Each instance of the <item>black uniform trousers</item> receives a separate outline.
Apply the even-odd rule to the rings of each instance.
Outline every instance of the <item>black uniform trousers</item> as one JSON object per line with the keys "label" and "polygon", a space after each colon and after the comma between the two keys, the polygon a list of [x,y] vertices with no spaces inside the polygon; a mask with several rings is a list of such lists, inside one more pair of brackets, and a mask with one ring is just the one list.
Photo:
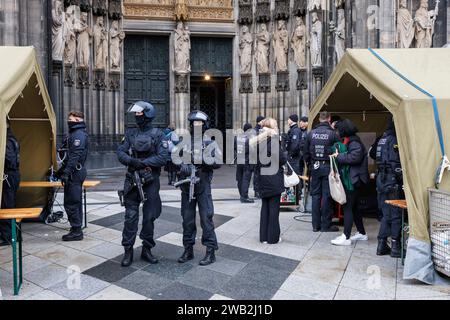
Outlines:
{"label": "black uniform trousers", "polygon": [[241,198],[247,198],[249,197],[248,192],[252,175],[253,171],[253,170],[252,166],[248,165],[244,165],[240,164],[242,165],[237,165],[236,172],[236,176],[237,184],[239,192]]}
{"label": "black uniform trousers", "polygon": [[[8,176],[8,181],[4,180],[3,182],[2,193],[1,208],[5,209],[16,208],[16,194],[19,187],[20,179],[20,175],[18,171],[9,171],[4,173]],[[11,224],[10,220],[0,220],[0,236],[5,240],[11,242]]]}
{"label": "black uniform trousers", "polygon": [[280,205],[280,200],[281,194],[272,197],[262,198],[262,204],[260,216],[260,241],[262,242],[266,241],[270,244],[275,244],[279,242],[280,236],[280,225],[279,221]]}
{"label": "black uniform trousers", "polygon": [[381,221],[380,228],[378,236],[379,239],[387,239],[389,236],[393,239],[399,240],[401,236],[401,226],[402,228],[401,217],[402,213],[400,208],[394,207],[385,203],[386,200],[396,200],[400,199],[399,192],[394,191],[389,193],[378,193],[378,201],[382,211],[383,215]]}
{"label": "black uniform trousers", "polygon": [[183,220],[183,246],[186,248],[194,246],[197,232],[196,219],[196,207],[198,203],[200,222],[203,233],[201,241],[204,246],[218,250],[218,245],[213,221],[214,209],[211,191],[211,186],[212,172],[211,175],[208,179],[202,178],[199,183],[195,186],[194,193],[194,199],[189,203],[189,184],[182,185],[181,188],[182,191],[181,196],[181,213]]}
{"label": "black uniform trousers", "polygon": [[359,189],[355,186],[355,190],[351,191],[345,190],[346,194],[346,202],[343,206],[344,218],[344,233],[348,240],[350,238],[353,225],[355,223],[356,228],[359,233],[364,235],[366,234],[363,222],[362,216],[358,209]]}
{"label": "black uniform trousers", "polygon": [[332,223],[332,200],[329,187],[329,181],[328,177],[330,172],[330,166],[328,162],[322,162],[321,160],[319,168],[315,169],[313,167],[311,174],[311,185],[312,207],[312,225],[314,229],[320,229],[324,231],[330,228]]}
{"label": "black uniform trousers", "polygon": [[[160,181],[159,176],[154,175],[154,180],[151,182],[144,185],[143,190],[147,199],[143,204],[142,210],[143,214],[142,228],[141,230],[140,237],[143,242],[143,246],[149,248],[153,248],[156,244],[154,240],[154,222],[161,215],[162,207],[161,199],[159,194],[160,188]],[[124,227],[122,235],[122,245],[127,248],[132,247],[135,243],[138,230],[139,218],[139,209],[141,201],[137,187],[133,187],[124,195],[125,213],[125,218]]]}
{"label": "black uniform trousers", "polygon": [[83,183],[85,180],[87,175],[87,171],[85,167],[80,170],[75,170],[64,187],[64,207],[68,217],[70,224],[73,229],[77,230],[82,228],[83,218],[83,210],[82,199]]}
{"label": "black uniform trousers", "polygon": [[260,173],[260,169],[257,165],[254,170],[253,177],[253,184],[255,195],[260,193],[259,181]]}

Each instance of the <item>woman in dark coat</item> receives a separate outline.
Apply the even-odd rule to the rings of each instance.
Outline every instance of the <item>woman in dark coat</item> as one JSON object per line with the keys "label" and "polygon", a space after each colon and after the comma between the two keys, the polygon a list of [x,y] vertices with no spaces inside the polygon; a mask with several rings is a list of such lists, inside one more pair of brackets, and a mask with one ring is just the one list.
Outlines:
{"label": "woman in dark coat", "polygon": [[[359,197],[359,193],[362,187],[369,182],[368,162],[368,158],[366,149],[360,138],[356,134],[358,131],[354,123],[347,119],[338,122],[336,126],[339,135],[343,142],[347,147],[347,152],[339,154],[338,151],[333,155],[336,159],[338,166],[349,165],[349,176],[351,183],[351,190],[345,188],[347,203],[343,206],[344,216],[344,233],[337,238],[331,241],[333,245],[351,245],[351,241],[368,240],[363,223],[363,219],[357,207]],[[351,237],[353,223],[355,223],[357,229],[357,233]]]}
{"label": "woman in dark coat", "polygon": [[[272,244],[277,244],[280,240],[280,225],[279,221],[280,203],[280,198],[285,189],[284,182],[283,166],[287,160],[287,153],[284,149],[284,144],[281,140],[277,126],[277,122],[273,119],[267,118],[264,122],[261,134],[251,139],[250,144],[254,148],[257,144],[258,150],[258,166],[261,170],[261,174],[259,180],[260,195],[262,199],[261,215],[260,220],[260,242]],[[275,159],[278,161],[271,161],[267,164],[260,156],[261,154],[269,159]],[[278,145],[275,151],[272,147],[272,141]],[[270,165],[276,165],[275,169]]]}

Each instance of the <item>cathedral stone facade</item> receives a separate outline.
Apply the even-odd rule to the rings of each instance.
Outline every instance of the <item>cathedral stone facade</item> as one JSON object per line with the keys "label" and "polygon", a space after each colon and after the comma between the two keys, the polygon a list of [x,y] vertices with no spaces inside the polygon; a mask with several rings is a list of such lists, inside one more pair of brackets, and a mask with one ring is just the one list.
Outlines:
{"label": "cathedral stone facade", "polygon": [[246,121],[253,124],[259,114],[275,117],[283,129],[290,113],[307,115],[310,107],[347,48],[414,48],[441,47],[450,42],[450,0],[165,0],[0,0],[0,45],[33,45],[37,50],[57,116],[59,137],[66,132],[65,121],[68,111],[73,109],[84,111],[91,138],[92,153],[100,155],[99,167],[111,166],[112,153],[128,125],[133,125],[133,118],[126,115],[125,111],[131,103],[137,100],[148,100],[158,109],[155,124],[162,127],[173,124],[178,128],[186,127],[186,115],[194,108],[206,111],[211,117],[212,125],[221,130],[241,128]]}

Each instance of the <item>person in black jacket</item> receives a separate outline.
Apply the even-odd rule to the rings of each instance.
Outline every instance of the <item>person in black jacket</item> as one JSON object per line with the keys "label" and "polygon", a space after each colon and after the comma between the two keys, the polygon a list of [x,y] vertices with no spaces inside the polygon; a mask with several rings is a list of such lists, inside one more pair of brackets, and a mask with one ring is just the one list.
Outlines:
{"label": "person in black jacket", "polygon": [[330,114],[326,111],[321,111],[319,117],[320,123],[312,130],[308,134],[304,149],[304,157],[309,169],[311,173],[312,218],[313,232],[336,232],[340,229],[336,226],[332,225],[332,200],[330,192],[329,183],[330,163],[329,156],[335,152],[334,144],[340,140],[337,135],[330,125]]}
{"label": "person in black jacket", "polygon": [[[260,172],[258,167],[257,165],[254,169],[253,179],[253,183],[255,195],[255,198],[260,199],[259,188],[259,180]],[[262,128],[262,124],[266,117],[259,115],[256,120],[256,124],[254,128],[254,132],[256,136],[261,132]]]}
{"label": "person in black jacket", "polygon": [[301,143],[302,133],[298,125],[298,119],[299,121],[298,115],[294,114],[289,117],[288,122],[289,128],[290,128],[287,134],[286,148],[288,153],[288,161],[291,166],[297,175],[300,174],[300,169],[301,147]]}
{"label": "person in black jacket", "polygon": [[[351,245],[351,241],[356,241],[360,240],[367,241],[368,239],[363,223],[362,217],[357,208],[360,190],[363,185],[367,184],[369,180],[368,165],[368,159],[366,149],[361,140],[356,134],[358,131],[354,123],[347,119],[338,122],[336,126],[339,135],[343,142],[347,147],[347,152],[339,154],[338,150],[333,155],[336,159],[338,165],[344,166],[349,166],[349,176],[351,184],[350,188],[345,188],[346,198],[347,200],[343,207],[344,215],[344,233],[330,242],[335,245]],[[354,221],[357,229],[357,233],[351,237],[351,232]]]}
{"label": "person in black jacket", "polygon": [[[20,166],[20,146],[11,129],[9,120],[7,120],[7,140],[6,144],[4,168],[2,192],[1,205],[2,209],[16,208],[16,194],[19,187],[20,179],[19,164]],[[11,224],[9,220],[0,220],[0,246],[6,246],[10,244],[11,240]]]}
{"label": "person in black jacket", "polygon": [[68,217],[71,227],[70,232],[62,237],[62,241],[80,241],[83,239],[82,224],[83,219],[82,198],[82,187],[87,175],[87,170],[85,166],[89,147],[88,134],[86,130],[86,125],[84,121],[84,113],[76,111],[69,112],[68,123],[69,133],[64,143],[64,146],[67,152],[61,167],[55,175],[61,180],[64,187],[64,207]]}
{"label": "person in black jacket", "polygon": [[235,154],[237,166],[236,167],[236,179],[239,192],[240,198],[241,203],[254,203],[254,200],[250,199],[248,193],[250,183],[251,179],[254,169],[254,164],[250,164],[249,145],[249,140],[252,135],[252,128],[251,124],[247,123],[243,126],[244,134],[238,135],[235,139]]}
{"label": "person in black jacket", "polygon": [[[285,189],[284,182],[283,166],[287,161],[287,153],[284,147],[285,143],[281,138],[278,131],[276,120],[267,117],[264,122],[262,131],[259,136],[252,138],[250,144],[254,148],[256,144],[259,149],[257,166],[261,169],[260,182],[260,193],[262,200],[260,223],[260,242],[264,243],[275,244],[281,241],[280,234],[279,214],[280,210],[280,198]],[[261,155],[268,157],[270,160],[269,164],[261,160]],[[271,149],[275,145],[277,150]],[[273,168],[274,164],[277,167]]]}

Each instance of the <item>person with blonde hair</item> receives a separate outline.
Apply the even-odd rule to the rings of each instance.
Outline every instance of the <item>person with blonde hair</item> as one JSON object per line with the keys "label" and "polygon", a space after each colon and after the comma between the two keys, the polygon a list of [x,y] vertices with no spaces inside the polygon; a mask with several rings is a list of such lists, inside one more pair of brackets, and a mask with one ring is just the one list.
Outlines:
{"label": "person with blonde hair", "polygon": [[[284,184],[283,166],[287,160],[287,153],[284,147],[285,143],[279,134],[278,126],[276,120],[272,118],[266,118],[262,123],[262,128],[261,132],[258,136],[251,139],[250,146],[259,148],[257,165],[261,170],[261,174],[259,178],[260,187],[260,195],[262,199],[261,215],[260,220],[260,243],[276,244],[281,240],[280,235],[280,225],[279,221],[280,203],[280,199],[281,195],[285,189]],[[273,161],[278,162],[278,168],[274,174],[265,174],[264,169],[273,166]],[[262,160],[262,156],[270,159],[269,164]],[[271,143],[274,139],[279,143]]]}

